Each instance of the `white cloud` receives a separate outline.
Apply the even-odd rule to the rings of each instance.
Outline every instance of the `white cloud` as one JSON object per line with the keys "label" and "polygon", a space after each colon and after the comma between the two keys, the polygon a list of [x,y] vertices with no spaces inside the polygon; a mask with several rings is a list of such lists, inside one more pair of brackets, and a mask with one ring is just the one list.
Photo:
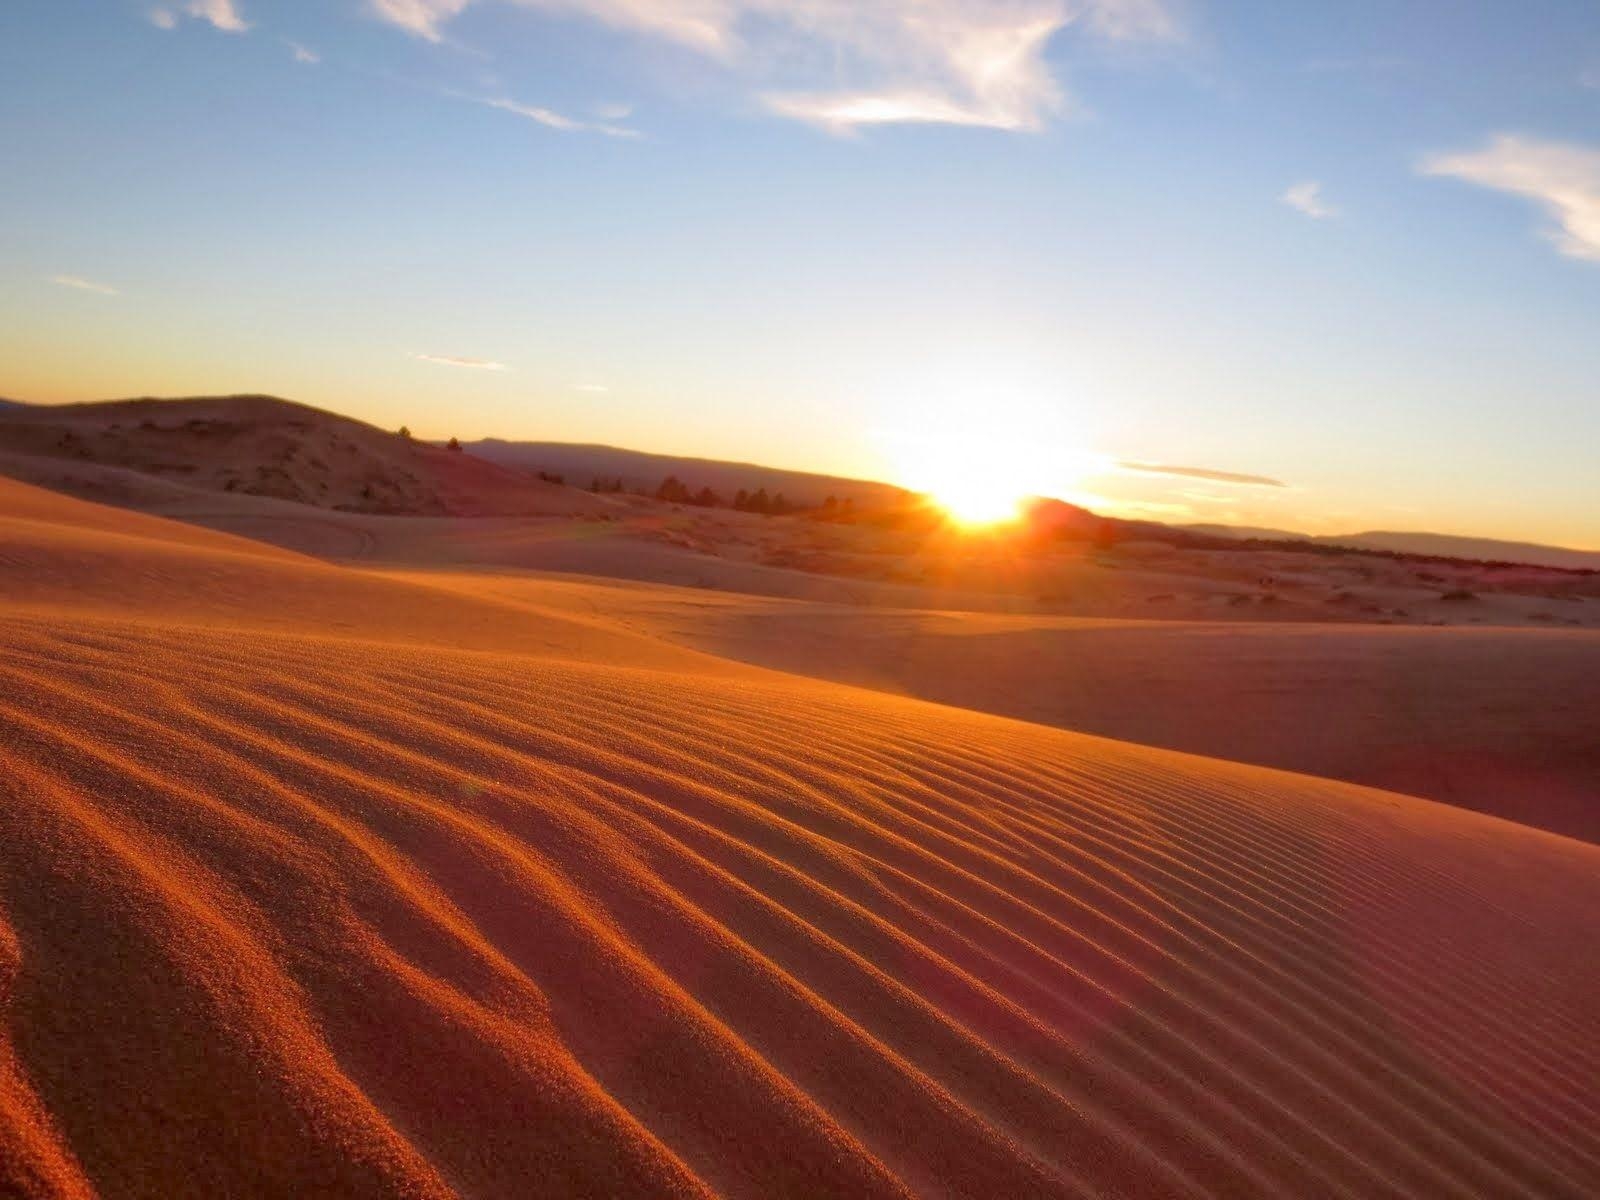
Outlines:
{"label": "white cloud", "polygon": [[1317,181],[1304,181],[1291,186],[1281,195],[1281,202],[1314,219],[1328,219],[1338,216],[1338,210],[1325,202],[1322,196],[1322,184]]}
{"label": "white cloud", "polygon": [[635,138],[639,136],[638,131],[606,122],[585,122],[546,108],[523,104],[504,97],[476,101],[492,108],[511,113],[546,127],[563,132],[591,132],[619,138]]}
{"label": "white cloud", "polygon": [[290,40],[285,40],[285,44],[289,49],[295,62],[308,65],[315,65],[321,63],[321,56],[313,50],[297,42]]}
{"label": "white cloud", "polygon": [[181,4],[159,6],[148,11],[148,19],[159,28],[170,30],[176,28],[182,16],[207,22],[219,30],[231,33],[246,33],[252,26],[242,16],[234,0],[187,0]]}
{"label": "white cloud", "polygon": [[251,25],[244,20],[235,6],[234,0],[190,0],[185,11],[193,18],[206,21],[218,29],[226,32],[241,33],[247,32]]}
{"label": "white cloud", "polygon": [[1581,145],[1502,134],[1492,138],[1484,149],[1463,154],[1430,156],[1418,168],[1426,175],[1451,177],[1534,200],[1553,218],[1556,226],[1545,233],[1563,255],[1600,263],[1600,150]]}
{"label": "white cloud", "polygon": [[57,275],[50,278],[50,282],[63,287],[108,296],[115,296],[120,294],[117,288],[110,285],[73,275]]}
{"label": "white cloud", "polygon": [[1013,130],[1040,128],[1046,116],[1062,109],[1063,94],[1043,62],[1043,47],[1063,25],[1058,16],[1043,16],[1024,23],[977,23],[931,28],[908,25],[908,51],[919,60],[911,74],[928,77],[926,85],[881,87],[860,91],[770,94],[765,99],[771,110],[841,131],[864,125],[905,122],[955,124]]}
{"label": "white cloud", "polygon": [[[1066,106],[1064,94],[1044,57],[1053,36],[1072,24],[1106,40],[1169,40],[1181,33],[1171,0],[511,0],[522,7],[555,14],[585,17],[621,30],[665,39],[762,77],[761,101],[770,111],[839,131],[891,122],[945,123],[1015,130],[1035,130]],[[444,25],[465,11],[474,0],[368,0],[370,10],[377,16],[430,41],[442,41]]]}
{"label": "white cloud", "polygon": [[593,394],[604,394],[610,391],[609,387],[605,385],[596,383],[584,383],[576,385],[576,390],[584,393]]}
{"label": "white cloud", "polygon": [[417,353],[413,353],[409,356],[416,360],[433,364],[459,368],[496,372],[502,372],[508,369],[505,365],[494,361],[465,357]]}
{"label": "white cloud", "polygon": [[432,42],[442,42],[441,26],[466,9],[471,0],[368,0],[368,6],[373,15]]}
{"label": "white cloud", "polygon": [[858,126],[897,122],[942,123],[1015,130],[1038,128],[1065,105],[1063,93],[1043,60],[1045,44],[1070,21],[1066,7],[1050,2],[1026,6],[946,4],[942,19],[930,20],[918,5],[886,4],[870,21],[854,15],[825,37],[847,41],[864,62],[857,67],[867,87],[839,90],[771,93],[764,100],[773,111],[842,131]]}

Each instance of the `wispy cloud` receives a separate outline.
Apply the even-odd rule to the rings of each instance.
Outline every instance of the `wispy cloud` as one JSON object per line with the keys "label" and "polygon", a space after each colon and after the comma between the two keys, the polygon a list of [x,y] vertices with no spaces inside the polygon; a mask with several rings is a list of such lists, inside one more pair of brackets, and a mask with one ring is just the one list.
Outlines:
{"label": "wispy cloud", "polygon": [[188,12],[193,17],[207,21],[220,30],[236,33],[246,32],[252,26],[242,18],[233,0],[191,0],[188,6]]}
{"label": "wispy cloud", "polygon": [[115,296],[120,294],[118,289],[110,285],[73,275],[62,274],[51,277],[50,282],[62,287],[107,296]]}
{"label": "wispy cloud", "polygon": [[591,394],[601,394],[608,393],[610,389],[606,385],[595,383],[584,383],[576,385],[576,391]]}
{"label": "wispy cloud", "polygon": [[368,0],[368,8],[374,16],[402,28],[415,35],[436,43],[443,41],[442,26],[467,8],[471,0]]}
{"label": "wispy cloud", "polygon": [[[1044,57],[1049,41],[1071,25],[1091,36],[1112,41],[1177,39],[1182,32],[1170,0],[663,0],[511,0],[522,7],[560,15],[580,15],[621,30],[664,39],[763,77],[758,99],[769,111],[841,132],[869,125],[906,122],[954,124],[1012,130],[1036,130],[1066,106],[1065,95]],[[474,0],[367,0],[371,13],[429,41],[442,41],[444,27]],[[829,81],[823,90],[813,86],[818,78]]]}
{"label": "wispy cloud", "polygon": [[321,62],[320,54],[300,43],[285,38],[284,44],[288,47],[295,62],[307,65],[315,65]]}
{"label": "wispy cloud", "polygon": [[891,123],[935,123],[1033,131],[1065,106],[1065,95],[1043,60],[1044,46],[1071,20],[1064,6],[1041,3],[1031,15],[1006,11],[1005,6],[951,5],[945,21],[927,24],[913,6],[897,5],[878,22],[862,21],[858,15],[834,36],[847,39],[866,62],[864,88],[843,90],[774,92],[763,97],[770,110],[841,132],[863,126]]}
{"label": "wispy cloud", "polygon": [[573,118],[547,108],[520,103],[507,98],[486,98],[463,97],[497,110],[508,112],[546,127],[563,132],[589,132],[617,138],[636,138],[642,135],[636,130],[607,122],[591,122]]}
{"label": "wispy cloud", "polygon": [[175,28],[182,16],[207,22],[219,30],[231,33],[246,33],[252,26],[243,17],[233,0],[187,0],[186,3],[158,6],[148,11],[149,20],[160,28],[170,30]]}
{"label": "wispy cloud", "polygon": [[418,361],[450,367],[495,372],[502,372],[509,369],[506,365],[495,361],[466,357],[417,353],[412,353],[410,357]]}
{"label": "wispy cloud", "polygon": [[1328,219],[1338,216],[1338,210],[1324,200],[1322,194],[1322,184],[1317,181],[1303,181],[1290,186],[1281,196],[1281,202],[1314,219]]}
{"label": "wispy cloud", "polygon": [[1503,134],[1493,137],[1484,148],[1470,153],[1434,155],[1424,160],[1418,169],[1425,175],[1450,177],[1534,200],[1555,220],[1555,227],[1545,234],[1563,255],[1600,263],[1600,149],[1574,144]]}
{"label": "wispy cloud", "polygon": [[1120,469],[1137,473],[1199,479],[1215,482],[1245,486],[1283,488],[1289,486],[1280,480],[1260,475],[1238,473],[1197,467],[1180,466],[1132,461],[1121,461],[1116,464]]}

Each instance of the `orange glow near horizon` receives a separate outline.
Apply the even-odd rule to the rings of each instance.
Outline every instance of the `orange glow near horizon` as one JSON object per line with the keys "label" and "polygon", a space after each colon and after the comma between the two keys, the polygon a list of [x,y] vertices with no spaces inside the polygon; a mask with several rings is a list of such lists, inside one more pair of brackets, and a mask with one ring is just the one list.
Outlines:
{"label": "orange glow near horizon", "polygon": [[1011,453],[992,433],[975,429],[956,434],[950,433],[895,436],[891,439],[894,475],[899,484],[928,497],[957,524],[973,527],[1001,524],[1019,518],[1022,502],[1031,492]]}
{"label": "orange glow near horizon", "polygon": [[1043,405],[1006,398],[977,403],[947,394],[936,399],[925,393],[914,407],[922,428],[913,434],[906,429],[910,421],[882,432],[890,473],[897,484],[928,497],[958,525],[976,529],[1019,521],[1026,501],[1034,497],[1068,498],[1084,479],[1106,465],[1101,458],[1078,447],[1060,445],[1061,417]]}
{"label": "orange glow near horizon", "polygon": [[991,526],[1015,521],[1021,516],[1022,504],[1027,497],[1006,481],[998,479],[962,479],[936,487],[929,494],[934,503],[958,524],[971,527]]}

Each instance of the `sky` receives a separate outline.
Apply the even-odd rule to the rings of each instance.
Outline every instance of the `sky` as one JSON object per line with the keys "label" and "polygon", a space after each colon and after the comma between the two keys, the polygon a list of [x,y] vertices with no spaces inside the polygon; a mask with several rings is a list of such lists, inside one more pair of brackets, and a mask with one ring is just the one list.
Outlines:
{"label": "sky", "polygon": [[1600,6],[1590,0],[1346,0],[1336,5],[1180,0],[9,0],[0,7],[0,395],[43,403],[140,395],[270,392],[422,435],[587,441],[879,478],[915,485],[970,466],[1119,515],[1333,532],[1402,528],[1600,548]]}

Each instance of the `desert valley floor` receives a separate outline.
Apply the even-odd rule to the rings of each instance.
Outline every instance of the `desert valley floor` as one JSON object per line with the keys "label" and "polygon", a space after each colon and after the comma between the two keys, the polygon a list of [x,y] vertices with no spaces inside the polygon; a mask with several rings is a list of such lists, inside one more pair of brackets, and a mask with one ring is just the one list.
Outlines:
{"label": "desert valley floor", "polygon": [[[1436,627],[1145,620],[939,609],[899,590],[770,572],[761,579],[656,544],[545,538],[536,525],[364,518],[223,505],[182,523],[0,478],[0,1194],[34,1197],[321,1196],[1585,1197],[1600,1194],[1600,743],[1600,633],[1592,628]],[[682,587],[684,570],[729,572],[725,587]]]}

